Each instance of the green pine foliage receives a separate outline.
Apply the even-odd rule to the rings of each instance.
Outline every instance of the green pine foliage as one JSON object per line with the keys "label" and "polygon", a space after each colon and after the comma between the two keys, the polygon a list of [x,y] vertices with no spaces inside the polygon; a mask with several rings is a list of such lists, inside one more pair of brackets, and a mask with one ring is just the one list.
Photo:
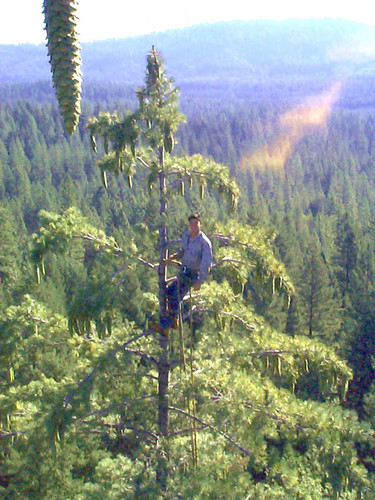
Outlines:
{"label": "green pine foliage", "polygon": [[[283,171],[240,170],[242,156],[266,143],[278,130],[278,116],[285,110],[255,106],[221,109],[199,102],[186,111],[187,123],[178,128],[177,92],[161,66],[152,81],[155,60],[150,59],[145,87],[138,91],[138,109],[132,100],[115,112],[112,105],[100,111],[88,103],[79,133],[67,138],[55,106],[20,103],[0,106],[0,199],[1,203],[0,284],[1,403],[0,408],[0,493],[7,498],[207,498],[370,498],[374,497],[373,388],[374,209],[373,138],[375,122],[371,113],[346,114],[334,111],[325,130],[301,139]],[[165,150],[165,160],[168,238],[176,245],[189,211],[200,210],[214,246],[215,262],[209,281],[183,303],[183,329],[170,332],[169,429],[168,447],[158,428],[158,370],[162,348],[149,323],[158,319],[159,149]],[[159,79],[168,98],[158,102],[166,108],[154,119],[156,94],[145,90]],[[161,449],[167,452],[168,481],[162,491],[157,484]],[[91,153],[92,135],[104,140],[96,144],[98,154]],[[108,175],[107,190],[101,184],[101,171]],[[168,266],[168,277],[176,271]]]}

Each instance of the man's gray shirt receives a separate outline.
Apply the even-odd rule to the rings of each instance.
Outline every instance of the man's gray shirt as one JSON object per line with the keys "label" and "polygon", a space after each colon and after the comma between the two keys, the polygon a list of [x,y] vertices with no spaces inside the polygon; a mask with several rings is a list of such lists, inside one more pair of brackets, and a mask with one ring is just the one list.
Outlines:
{"label": "man's gray shirt", "polygon": [[213,260],[212,247],[211,243],[208,237],[201,231],[193,238],[191,237],[189,229],[181,235],[181,244],[180,248],[184,251],[182,258],[182,265],[188,268],[199,272],[199,277],[197,280],[198,283],[203,283],[206,279]]}

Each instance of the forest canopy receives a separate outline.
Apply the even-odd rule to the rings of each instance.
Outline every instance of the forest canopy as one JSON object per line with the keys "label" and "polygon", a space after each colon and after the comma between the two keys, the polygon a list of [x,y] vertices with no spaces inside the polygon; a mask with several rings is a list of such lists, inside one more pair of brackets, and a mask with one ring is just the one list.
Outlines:
{"label": "forest canopy", "polygon": [[[221,107],[197,98],[183,107],[186,123],[177,107],[178,94],[158,58],[160,72],[153,82],[149,58],[143,87],[116,106],[117,93],[109,86],[101,105],[85,99],[77,133],[66,135],[56,104],[24,100],[0,103],[0,213],[2,237],[0,243],[0,341],[1,345],[0,492],[8,498],[122,498],[126,497],[241,498],[372,498],[374,493],[373,393],[374,317],[374,138],[375,116],[371,109],[355,113],[330,107],[320,122],[307,124],[297,136],[290,117],[297,108],[286,104],[223,103]],[[160,223],[168,230],[165,244],[177,245],[189,212],[201,212],[205,231],[213,241],[215,261],[209,280],[186,300],[181,314],[189,319],[168,334],[168,345],[150,325],[159,319],[161,254]],[[160,414],[160,369],[168,366],[168,427],[161,427]],[[156,80],[167,96],[165,114],[156,115],[152,91]],[[160,196],[158,189],[161,172],[175,175]],[[125,134],[119,142],[118,130],[137,131],[137,139]],[[273,144],[284,161],[274,162]],[[165,152],[165,163],[160,163],[159,151]],[[165,196],[167,210],[159,212]],[[266,150],[268,161],[258,160]],[[91,150],[96,136],[96,153]]]}

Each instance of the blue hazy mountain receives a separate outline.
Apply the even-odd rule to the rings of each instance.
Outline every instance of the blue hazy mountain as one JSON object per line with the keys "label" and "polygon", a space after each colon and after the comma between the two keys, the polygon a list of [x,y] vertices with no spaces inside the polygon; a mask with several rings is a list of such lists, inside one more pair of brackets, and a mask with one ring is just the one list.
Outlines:
{"label": "blue hazy mountain", "polygon": [[[343,20],[323,19],[317,20],[256,21],[245,22],[239,21],[199,25],[188,28],[122,39],[114,39],[83,44],[82,50],[84,81],[104,84],[139,85],[143,78],[146,54],[153,45],[162,52],[168,71],[182,88],[187,89],[193,94],[218,91],[244,94],[248,91],[252,96],[267,95],[270,100],[277,99],[282,92],[290,98],[307,92],[320,92],[337,81],[345,81],[346,88],[351,96],[367,95],[369,99],[375,76],[375,27]],[[0,45],[0,83],[29,83],[50,80],[50,73],[45,46],[25,45]]]}

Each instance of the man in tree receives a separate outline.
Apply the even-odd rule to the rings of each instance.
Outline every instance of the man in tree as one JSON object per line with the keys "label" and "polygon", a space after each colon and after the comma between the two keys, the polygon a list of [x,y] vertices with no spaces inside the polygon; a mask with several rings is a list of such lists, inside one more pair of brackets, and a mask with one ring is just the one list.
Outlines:
{"label": "man in tree", "polygon": [[195,213],[188,217],[189,225],[189,229],[182,234],[180,249],[168,259],[168,262],[178,259],[182,259],[181,267],[179,274],[167,288],[168,314],[162,320],[162,327],[165,328],[175,327],[177,318],[179,304],[192,286],[194,290],[199,290],[202,284],[207,278],[208,273],[212,264],[213,257],[212,252],[212,246],[210,240],[201,230],[202,221],[199,214]]}

